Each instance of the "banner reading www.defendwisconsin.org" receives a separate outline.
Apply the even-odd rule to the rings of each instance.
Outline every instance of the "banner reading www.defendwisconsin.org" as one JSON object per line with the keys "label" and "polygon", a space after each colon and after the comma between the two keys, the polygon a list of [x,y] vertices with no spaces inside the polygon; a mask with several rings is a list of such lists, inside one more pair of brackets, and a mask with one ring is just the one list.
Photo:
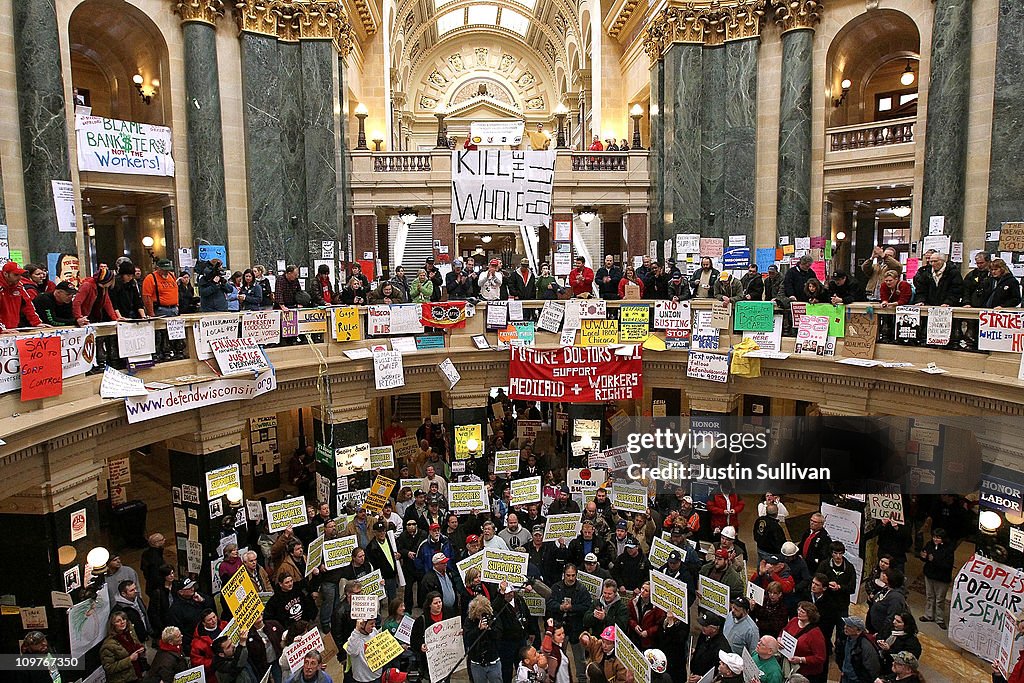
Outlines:
{"label": "banner reading www.defendwisconsin.org", "polygon": [[977,492],[983,470],[1012,448],[1018,430],[1010,423],[994,418],[964,417],[768,417],[748,418],[711,415],[658,418],[637,418],[617,423],[610,451],[623,452],[617,476],[657,483],[660,490],[669,491],[701,482],[713,489],[722,486],[741,494],[784,493],[833,494],[895,493],[925,494]]}
{"label": "banner reading www.defendwisconsin.org", "polygon": [[236,379],[202,382],[154,391],[145,396],[125,398],[125,405],[129,424],[135,423],[223,402],[251,399],[276,389],[276,374],[272,368],[261,373],[253,380]]}

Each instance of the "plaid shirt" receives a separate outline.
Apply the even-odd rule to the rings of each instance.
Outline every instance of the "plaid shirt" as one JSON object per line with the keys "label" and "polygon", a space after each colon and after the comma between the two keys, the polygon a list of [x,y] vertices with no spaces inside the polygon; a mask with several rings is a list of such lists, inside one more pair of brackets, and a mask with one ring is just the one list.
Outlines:
{"label": "plaid shirt", "polygon": [[301,290],[301,284],[298,278],[293,281],[289,280],[285,275],[277,276],[274,294],[275,303],[280,306],[281,305],[292,307],[296,306],[296,293]]}

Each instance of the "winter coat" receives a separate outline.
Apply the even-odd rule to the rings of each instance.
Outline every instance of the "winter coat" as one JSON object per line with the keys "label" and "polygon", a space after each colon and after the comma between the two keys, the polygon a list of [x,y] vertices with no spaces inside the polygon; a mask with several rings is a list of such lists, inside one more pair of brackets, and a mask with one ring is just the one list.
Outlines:
{"label": "winter coat", "polygon": [[[135,663],[130,659],[131,654],[111,632],[103,642],[100,648],[100,659],[108,683],[132,683],[140,679],[136,672]],[[129,622],[127,629],[133,642],[139,642],[133,626]],[[139,656],[139,660],[145,663],[145,652]]]}

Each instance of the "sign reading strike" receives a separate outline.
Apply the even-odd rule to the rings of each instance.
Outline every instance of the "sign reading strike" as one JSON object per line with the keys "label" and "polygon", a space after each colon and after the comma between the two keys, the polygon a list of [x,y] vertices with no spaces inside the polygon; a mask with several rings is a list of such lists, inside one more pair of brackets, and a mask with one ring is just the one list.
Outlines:
{"label": "sign reading strike", "polygon": [[507,224],[549,226],[552,208],[555,151],[513,151],[496,149],[456,151],[452,153],[452,194],[453,222],[496,225]]}
{"label": "sign reading strike", "polygon": [[1000,310],[984,310],[979,313],[979,326],[978,349],[982,351],[1000,351],[1020,353],[1024,351],[1024,312]]}
{"label": "sign reading strike", "polygon": [[950,640],[987,661],[993,661],[998,655],[1003,624],[1008,615],[1018,613],[1024,605],[1024,573],[1013,568],[993,561],[976,554],[968,560],[957,575],[954,582],[949,624]]}
{"label": "sign reading strike", "polygon": [[169,127],[90,116],[77,115],[76,120],[76,133],[79,169],[85,171],[162,176],[174,176],[174,163],[172,157],[172,135]]}
{"label": "sign reading strike", "polygon": [[512,347],[509,370],[510,396],[513,400],[591,403],[617,400],[638,399],[642,396],[642,370],[641,347],[637,346],[631,355],[617,356],[615,349],[604,347],[570,347],[548,350],[519,347]]}

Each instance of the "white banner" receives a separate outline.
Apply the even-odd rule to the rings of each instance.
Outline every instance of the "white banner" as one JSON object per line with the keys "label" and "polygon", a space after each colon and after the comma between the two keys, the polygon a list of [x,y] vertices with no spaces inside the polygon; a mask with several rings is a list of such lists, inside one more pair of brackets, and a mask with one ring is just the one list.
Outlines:
{"label": "white banner", "polygon": [[[47,337],[55,333],[61,335],[62,375],[64,379],[84,374],[93,367],[95,360],[96,339],[94,327],[74,328],[76,329],[63,328],[46,330]],[[0,335],[0,394],[20,390],[21,386],[21,374],[19,357],[15,339],[25,336]]]}
{"label": "white banner", "polygon": [[79,170],[154,176],[174,176],[174,162],[172,158],[172,132],[169,127],[91,116],[76,115],[76,134]]}
{"label": "white banner", "polygon": [[949,622],[949,639],[977,656],[990,662],[996,659],[999,653],[1003,621],[1009,617],[1009,613],[1019,611],[1024,600],[1024,573],[1009,566],[998,563],[979,555],[970,557],[954,579]]}
{"label": "white banner", "polygon": [[453,222],[498,225],[549,226],[552,211],[555,150],[543,151],[488,150],[461,150],[452,152],[452,192]]}
{"label": "white banner", "polygon": [[128,422],[132,424],[201,407],[228,401],[248,400],[276,389],[276,375],[272,369],[263,372],[253,380],[241,379],[216,380],[172,387],[151,392],[145,397],[130,397],[125,400]]}
{"label": "white banner", "polygon": [[402,355],[400,351],[382,351],[373,354],[375,381],[376,390],[387,390],[401,387],[405,385],[404,370]]}
{"label": "white banner", "polygon": [[521,144],[524,132],[525,122],[521,121],[483,121],[470,123],[470,139],[473,144],[480,146],[517,146]]}

